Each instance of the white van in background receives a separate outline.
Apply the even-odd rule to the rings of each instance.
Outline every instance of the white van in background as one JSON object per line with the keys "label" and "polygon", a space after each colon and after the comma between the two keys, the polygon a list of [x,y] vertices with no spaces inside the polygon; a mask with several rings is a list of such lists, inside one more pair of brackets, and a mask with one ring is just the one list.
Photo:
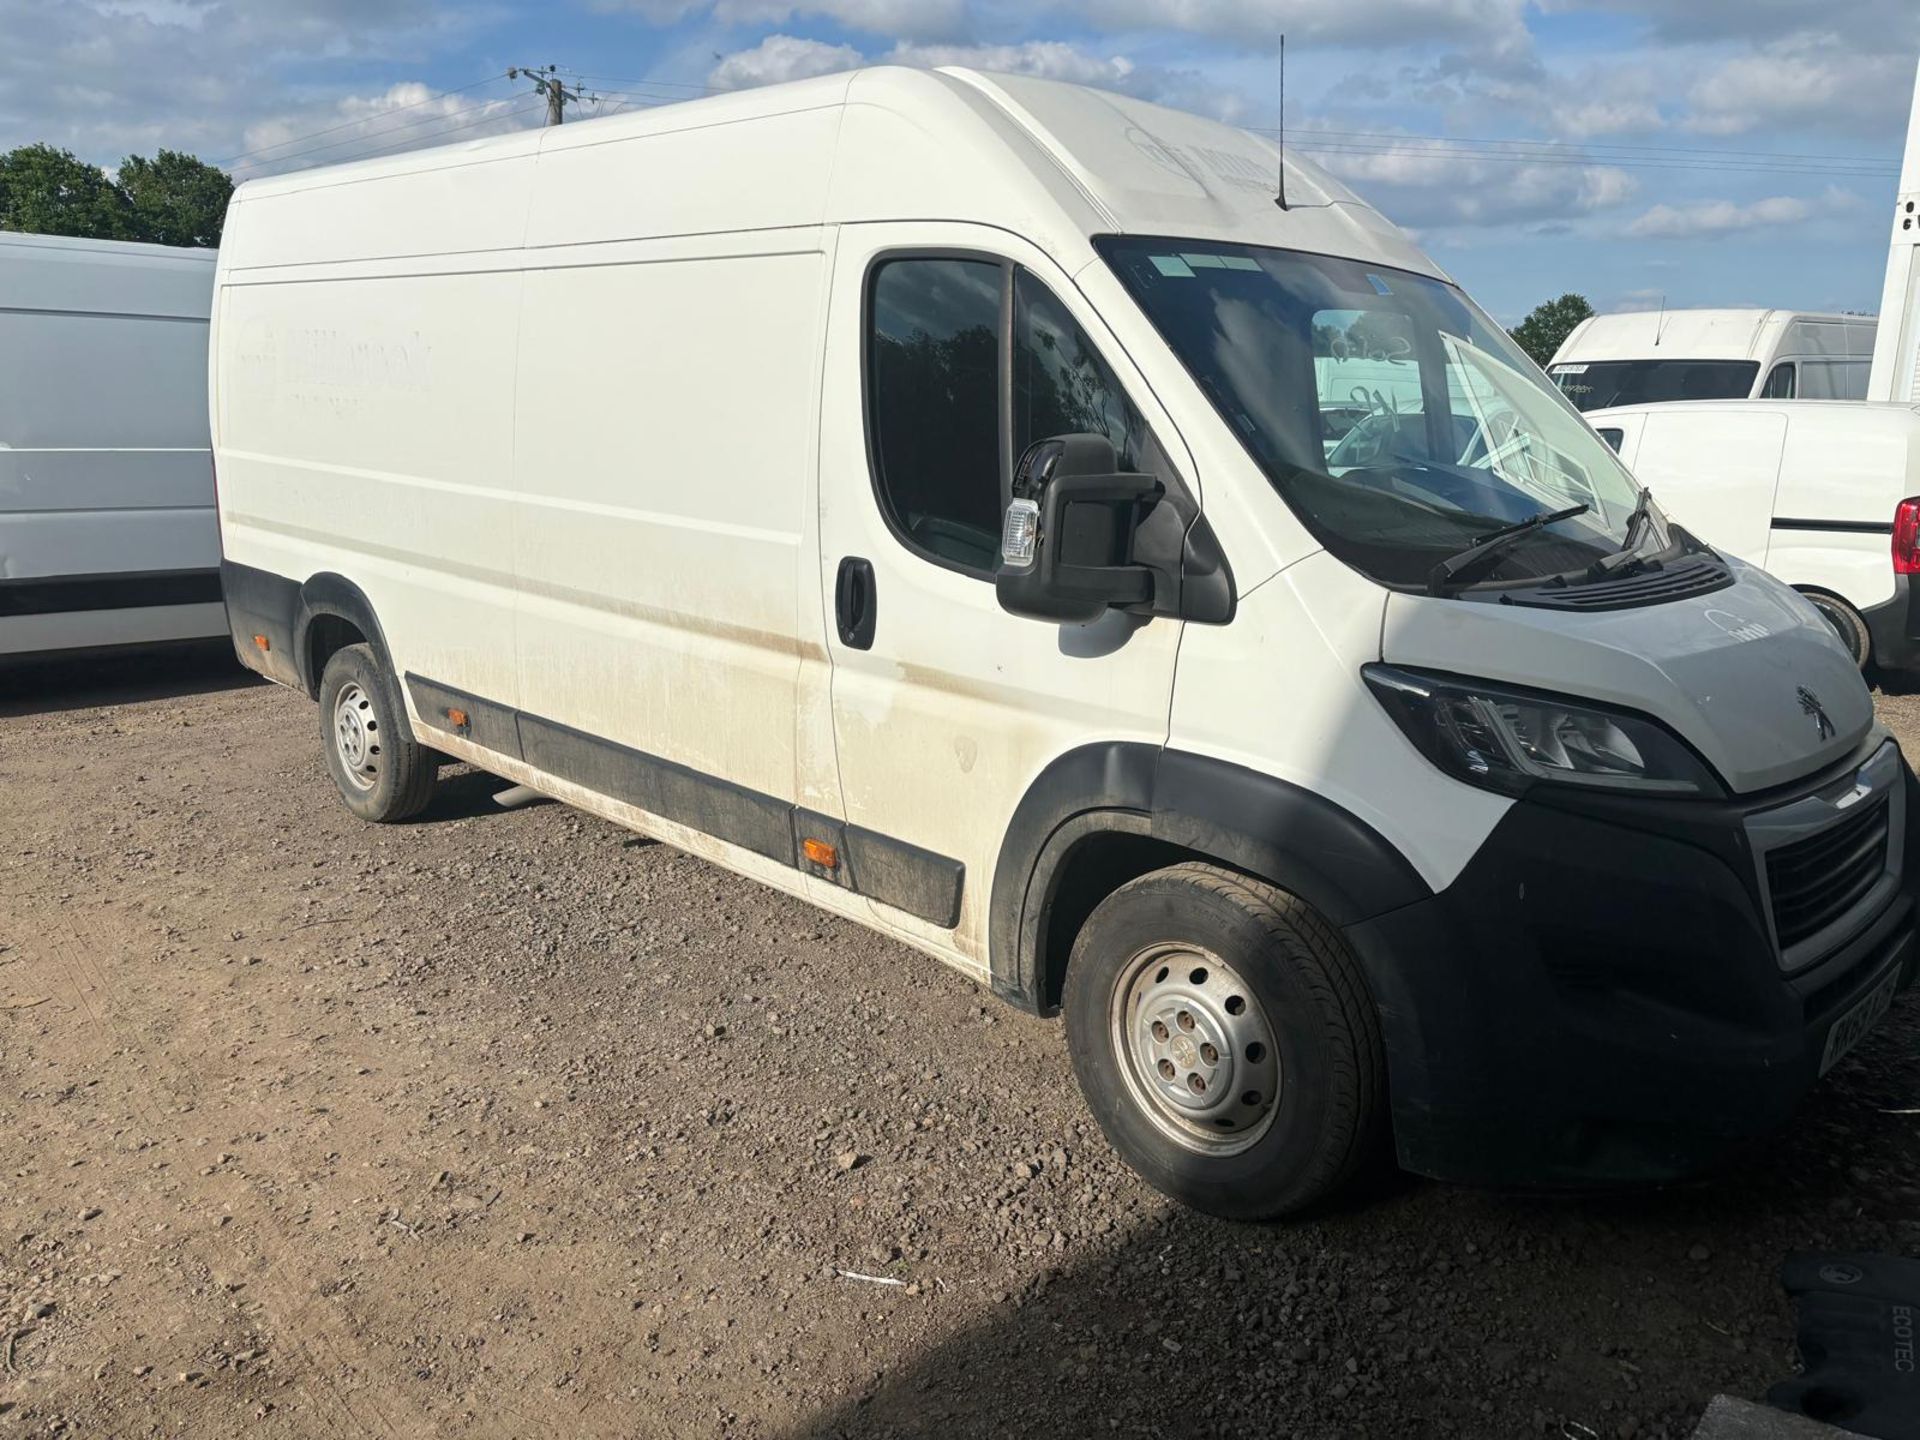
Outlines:
{"label": "white van in background", "polygon": [[1693,309],[1599,315],[1581,322],[1558,349],[1546,370],[1576,407],[1584,411],[1635,404],[1743,398],[1860,400],[1866,396],[1876,333],[1874,317],[1751,309]]}
{"label": "white van in background", "polygon": [[[1149,1181],[1197,1207],[1241,1217],[1288,1213],[1333,1193],[1388,1136],[1408,1169],[1499,1183],[1670,1178],[1777,1124],[1914,976],[1914,779],[1829,627],[1778,581],[1673,527],[1542,373],[1402,232],[1315,166],[1289,160],[1283,208],[1271,141],[1133,99],[1035,79],[881,68],[249,183],[234,196],[221,253],[211,377],[227,594],[237,649],[253,667],[316,698],[324,761],[351,812],[384,823],[420,812],[448,755],[688,849],[933,954],[1035,1013],[1064,1012],[1067,1046],[1093,1117]],[[1013,1064],[1000,1084],[1048,1084],[1052,1066]],[[859,1085],[860,1023],[842,1037]]]}
{"label": "white van in background", "polygon": [[213,251],[0,232],[0,658],[211,637],[228,632],[222,604],[206,398],[206,353],[215,261]]}
{"label": "white van in background", "polygon": [[1912,578],[1920,572],[1920,470],[1920,408],[1896,404],[1736,401],[1629,407],[1590,412],[1587,418],[1673,518],[1710,543],[1772,573],[1804,594],[1821,611],[1859,664],[1906,670],[1920,668],[1920,592]]}

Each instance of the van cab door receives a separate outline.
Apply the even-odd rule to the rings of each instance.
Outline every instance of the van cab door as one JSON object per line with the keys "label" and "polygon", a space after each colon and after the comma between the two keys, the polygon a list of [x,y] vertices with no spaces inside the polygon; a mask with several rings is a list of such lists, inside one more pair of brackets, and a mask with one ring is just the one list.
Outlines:
{"label": "van cab door", "polygon": [[1080,745],[1111,740],[1165,744],[1180,622],[1111,612],[1085,627],[1038,622],[1001,611],[992,582],[1014,459],[1032,441],[1064,433],[1104,433],[1124,467],[1169,466],[1198,494],[1192,463],[1142,382],[1072,283],[1035,248],[983,226],[916,224],[842,228],[835,267],[823,390],[820,502],[821,569],[833,666],[832,713],[845,818],[846,883],[866,894],[881,924],[972,969],[986,969],[988,904],[996,859],[1011,813],[1048,762]]}

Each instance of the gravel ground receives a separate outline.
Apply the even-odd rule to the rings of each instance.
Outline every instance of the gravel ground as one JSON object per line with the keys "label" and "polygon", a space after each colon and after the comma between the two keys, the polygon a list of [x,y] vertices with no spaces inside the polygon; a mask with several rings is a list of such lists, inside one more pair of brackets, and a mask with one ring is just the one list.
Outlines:
{"label": "gravel ground", "polygon": [[[1792,1333],[1774,1271],[1796,1247],[1920,1253],[1920,1115],[1920,1006],[1904,1005],[1810,1100],[1791,1131],[1714,1184],[1649,1195],[1545,1201],[1397,1180],[1310,1224],[1238,1227],[1174,1209],[1119,1165],[1076,1095],[1058,1026],[1018,1015],[928,959],[710,866],[555,805],[500,812],[488,778],[461,770],[421,822],[379,830],[350,819],[319,766],[314,709],[297,695],[245,681],[217,656],[0,675],[0,1352],[0,1434],[255,1436],[1448,1436],[1681,1437],[1715,1391],[1755,1397],[1792,1368]],[[1920,741],[1920,696],[1886,696],[1888,722]]]}

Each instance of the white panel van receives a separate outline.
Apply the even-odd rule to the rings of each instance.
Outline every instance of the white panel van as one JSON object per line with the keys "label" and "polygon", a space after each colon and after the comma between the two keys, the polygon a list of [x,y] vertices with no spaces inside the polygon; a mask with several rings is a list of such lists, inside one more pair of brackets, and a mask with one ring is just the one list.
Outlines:
{"label": "white panel van", "polygon": [[1920,596],[1912,581],[1920,566],[1920,408],[1896,404],[1736,401],[1627,407],[1590,412],[1587,418],[1673,518],[1722,549],[1765,569],[1801,592],[1825,617],[1859,665],[1898,670],[1920,669]]}
{"label": "white panel van", "polygon": [[1860,400],[1866,397],[1878,323],[1873,317],[1751,309],[1693,309],[1606,314],[1583,320],[1557,350],[1546,371],[1580,410],[1648,403],[1747,398]]}
{"label": "white panel van", "polygon": [[1669,1178],[1780,1122],[1913,975],[1912,776],[1832,630],[1792,590],[1671,524],[1541,372],[1399,230],[1316,168],[1289,161],[1283,206],[1274,146],[1242,131],[1109,94],[1028,79],[884,68],[253,183],[236,193],[221,254],[211,376],[228,599],[237,648],[253,667],[316,698],[325,761],[353,813],[387,823],[421,812],[450,756],[660,838],[924,949],[1035,1013],[1059,1013],[1088,1105],[1121,1153],[1167,1193],[1226,1216],[1287,1214],[1335,1192],[1377,1145],[1424,1174],[1501,1183]]}
{"label": "white panel van", "polygon": [[208,329],[215,260],[213,251],[0,232],[0,659],[220,636],[229,631],[222,606],[205,388]]}

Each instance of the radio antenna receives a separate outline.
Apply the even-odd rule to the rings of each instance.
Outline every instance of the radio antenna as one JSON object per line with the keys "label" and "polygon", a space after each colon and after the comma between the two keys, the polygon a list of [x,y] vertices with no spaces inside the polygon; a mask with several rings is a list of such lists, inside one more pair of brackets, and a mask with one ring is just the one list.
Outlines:
{"label": "radio antenna", "polygon": [[1283,31],[1280,40],[1279,62],[1280,66],[1279,87],[1280,118],[1278,132],[1279,162],[1276,204],[1283,211],[1290,210],[1286,190],[1286,37]]}

